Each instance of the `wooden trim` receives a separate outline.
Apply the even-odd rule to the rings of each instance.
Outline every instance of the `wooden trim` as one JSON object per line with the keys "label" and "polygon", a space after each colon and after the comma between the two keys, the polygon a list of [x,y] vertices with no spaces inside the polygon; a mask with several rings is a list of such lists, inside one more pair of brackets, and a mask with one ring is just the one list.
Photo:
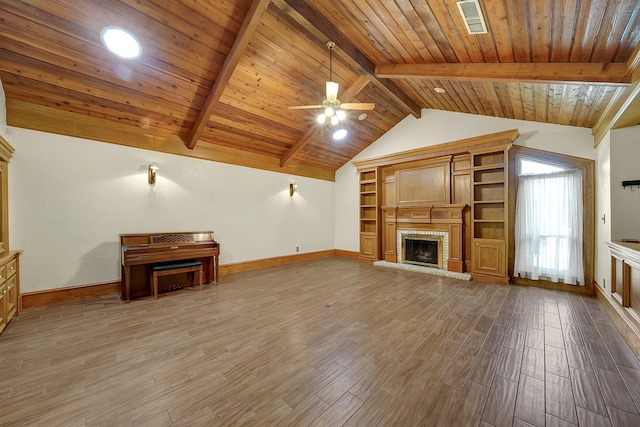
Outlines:
{"label": "wooden trim", "polygon": [[[109,282],[37,291],[21,294],[19,298],[22,309],[34,308],[84,299],[115,294],[120,294],[120,281]],[[340,256],[359,260],[359,253],[342,250],[328,250],[316,252],[276,257],[222,265],[220,267],[220,276],[245,271],[318,259],[334,256]]]}
{"label": "wooden trim", "polygon": [[[625,127],[631,125],[622,126],[621,123],[625,122],[627,112],[633,110],[632,106],[640,99],[640,81],[634,81],[631,86],[622,88],[616,88],[609,102],[599,117],[598,120],[592,129],[592,134],[594,138],[594,147],[598,146],[608,132],[613,129],[620,127]],[[637,118],[633,115],[630,120],[632,124]]]}
{"label": "wooden trim", "polygon": [[594,138],[594,147],[598,146],[605,136],[610,130],[634,125],[638,123],[638,115],[640,100],[640,44],[638,44],[626,64],[627,68],[626,73],[631,76],[631,86],[623,88],[617,88],[592,129],[592,134]]}
{"label": "wooden trim", "polygon": [[535,287],[547,289],[552,290],[557,290],[571,292],[581,294],[590,295],[594,295],[593,286],[588,286],[586,283],[585,286],[575,285],[570,285],[562,283],[555,283],[550,281],[540,280],[532,280],[524,278],[518,277],[512,278],[512,282],[518,285]]}
{"label": "wooden trim", "polygon": [[627,86],[631,83],[631,78],[627,71],[627,64],[623,63],[502,63],[498,64],[484,63],[450,63],[426,64],[381,64],[376,66],[375,76],[379,78],[402,79],[453,80],[462,81],[481,81],[519,83],[574,84],[588,83],[592,85]]}
{"label": "wooden trim", "polygon": [[509,278],[505,276],[497,276],[471,272],[471,276],[473,280],[498,284],[507,285],[509,284]]}
{"label": "wooden trim", "polygon": [[622,307],[608,295],[602,289],[599,284],[596,283],[595,290],[595,296],[609,318],[621,334],[636,356],[640,357],[640,325],[633,321],[626,313],[626,309]]}
{"label": "wooden trim", "polygon": [[[509,183],[509,205],[508,212],[509,216],[508,265],[508,272],[514,283],[517,284],[594,295],[595,251],[595,160],[588,159],[551,152],[518,145],[514,145],[510,151]],[[519,162],[520,158],[527,158],[567,167],[581,169],[583,173],[583,240],[584,272],[585,286],[577,286],[541,280],[535,281],[514,276],[515,250],[515,220],[517,188],[519,169]]]}
{"label": "wooden trim", "polygon": [[514,142],[519,136],[519,132],[516,128],[511,130],[505,131],[459,140],[444,143],[422,148],[406,151],[369,159],[354,161],[353,163],[358,170],[383,166],[387,166],[405,162],[421,160],[469,152],[469,149],[473,149],[474,151],[498,146],[502,144],[508,145]]}
{"label": "wooden trim", "polygon": [[220,275],[222,276],[234,273],[288,264],[335,256],[335,250],[328,250],[323,251],[283,256],[242,262],[222,265],[220,267]]}
{"label": "wooden trim", "polygon": [[12,155],[15,150],[1,134],[0,137],[0,159],[2,159],[8,162],[9,162],[12,157]]}
{"label": "wooden trim", "polygon": [[336,249],[335,251],[335,255],[338,256],[352,259],[356,259],[356,260],[360,258],[360,256],[359,252],[355,251],[349,251]]}
{"label": "wooden trim", "polygon": [[56,304],[106,295],[118,294],[120,290],[120,281],[115,282],[110,282],[77,286],[65,288],[60,288],[24,293],[19,296],[21,306],[22,310]]}

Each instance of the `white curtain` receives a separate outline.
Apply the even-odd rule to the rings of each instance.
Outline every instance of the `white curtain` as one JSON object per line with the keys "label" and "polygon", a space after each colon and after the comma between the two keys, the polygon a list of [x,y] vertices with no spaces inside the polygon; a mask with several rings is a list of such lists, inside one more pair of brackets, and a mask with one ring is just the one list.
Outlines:
{"label": "white curtain", "polygon": [[548,280],[554,282],[562,281],[566,284],[584,285],[583,258],[582,252],[583,240],[583,216],[582,173],[580,169],[544,174],[519,176],[516,206],[515,235],[515,256],[514,275],[534,280]]}

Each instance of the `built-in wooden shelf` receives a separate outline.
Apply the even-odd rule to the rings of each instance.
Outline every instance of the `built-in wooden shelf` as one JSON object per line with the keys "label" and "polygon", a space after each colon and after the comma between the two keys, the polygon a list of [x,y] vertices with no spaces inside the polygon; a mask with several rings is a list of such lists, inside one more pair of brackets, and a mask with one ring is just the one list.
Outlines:
{"label": "built-in wooden shelf", "polygon": [[374,260],[379,259],[380,253],[379,243],[380,215],[379,207],[380,203],[379,199],[380,195],[379,188],[378,171],[377,167],[359,171],[360,177],[360,193],[360,257],[365,259]]}
{"label": "built-in wooden shelf", "polygon": [[508,235],[507,212],[507,207],[505,202],[508,198],[507,168],[506,163],[509,145],[471,153],[472,161],[471,215],[472,219],[472,275],[481,280],[490,280],[508,284],[509,279],[507,273],[507,239]]}
{"label": "built-in wooden shelf", "polygon": [[[448,268],[452,271],[469,271],[479,279],[501,283],[508,283],[506,246],[508,239],[507,224],[508,150],[520,134],[514,129],[383,156],[354,162],[359,174],[360,238],[360,257],[365,259],[397,262],[397,227],[404,227],[430,231],[447,231],[451,242]],[[455,212],[456,217],[439,218],[430,215],[443,212],[449,215]],[[451,211],[440,211],[447,208]]]}

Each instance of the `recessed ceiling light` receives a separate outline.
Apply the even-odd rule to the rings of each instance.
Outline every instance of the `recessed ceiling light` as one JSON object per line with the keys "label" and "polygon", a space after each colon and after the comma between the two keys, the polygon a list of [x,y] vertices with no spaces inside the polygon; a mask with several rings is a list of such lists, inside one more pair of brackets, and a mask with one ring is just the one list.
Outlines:
{"label": "recessed ceiling light", "polygon": [[367,118],[367,114],[366,113],[362,113],[358,116],[358,120],[360,120],[361,121],[366,119]]}
{"label": "recessed ceiling light", "polygon": [[433,90],[437,93],[444,93],[447,91],[444,89],[439,87],[435,87]]}
{"label": "recessed ceiling light", "polygon": [[101,40],[106,49],[113,54],[124,59],[135,59],[141,56],[142,50],[140,43],[132,33],[122,28],[113,26],[109,26],[102,29],[101,34]]}
{"label": "recessed ceiling light", "polygon": [[333,139],[336,140],[340,140],[344,139],[347,135],[347,130],[343,128],[342,128],[333,133]]}

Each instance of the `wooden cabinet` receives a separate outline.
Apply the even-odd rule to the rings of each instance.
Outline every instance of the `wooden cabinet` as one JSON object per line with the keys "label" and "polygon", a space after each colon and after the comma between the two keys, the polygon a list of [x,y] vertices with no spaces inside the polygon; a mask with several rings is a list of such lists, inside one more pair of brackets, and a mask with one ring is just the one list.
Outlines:
{"label": "wooden cabinet", "polygon": [[507,148],[503,147],[491,151],[471,152],[471,176],[472,180],[471,191],[472,245],[472,273],[478,280],[486,280],[508,283],[506,250],[508,230],[507,217],[508,184],[507,161]]}
{"label": "wooden cabinet", "polygon": [[8,298],[7,293],[7,287],[5,283],[0,286],[0,333],[4,330],[8,323],[6,302]]}
{"label": "wooden cabinet", "polygon": [[0,135],[0,333],[4,330],[11,318],[19,313],[20,309],[19,257],[22,251],[9,251],[8,203],[8,165],[14,151],[13,147]]}
{"label": "wooden cabinet", "polygon": [[506,276],[506,265],[505,261],[506,247],[504,241],[485,239],[475,239],[474,242],[473,263],[473,272],[477,274],[483,274],[495,276]]}
{"label": "wooden cabinet", "polygon": [[18,259],[21,252],[17,251],[8,254],[0,258],[0,332],[4,330],[11,318],[17,314],[19,310],[19,290]]}
{"label": "wooden cabinet", "polygon": [[380,247],[378,238],[380,227],[380,183],[378,168],[359,170],[360,178],[360,221],[360,257],[375,260],[380,259]]}
{"label": "wooden cabinet", "polygon": [[604,288],[596,287],[596,295],[605,310],[632,349],[639,358],[640,356],[640,243],[614,241],[605,243],[610,248],[611,258],[611,286],[610,293]]}

